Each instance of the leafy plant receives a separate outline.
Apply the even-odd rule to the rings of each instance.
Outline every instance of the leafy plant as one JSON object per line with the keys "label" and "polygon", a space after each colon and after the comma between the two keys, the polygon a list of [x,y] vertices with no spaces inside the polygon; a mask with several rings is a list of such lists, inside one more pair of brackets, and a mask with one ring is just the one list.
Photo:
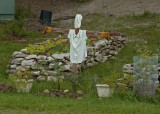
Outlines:
{"label": "leafy plant", "polygon": [[61,53],[68,52],[69,50],[69,48],[67,44],[66,44],[68,40],[69,39],[64,39],[64,38],[60,36],[57,38],[52,39],[54,40],[48,40],[45,42],[37,44],[39,45],[35,45],[29,44],[29,45],[27,49],[27,53],[32,54],[38,54],[36,55],[41,54],[45,54],[49,55],[53,53]]}
{"label": "leafy plant", "polygon": [[[17,72],[17,74],[15,75],[10,75],[9,78],[13,81],[15,81],[19,79],[20,81],[26,82],[30,79],[32,79],[32,73],[28,71],[23,71],[22,69],[18,69]],[[23,80],[21,80],[21,79],[22,79]]]}

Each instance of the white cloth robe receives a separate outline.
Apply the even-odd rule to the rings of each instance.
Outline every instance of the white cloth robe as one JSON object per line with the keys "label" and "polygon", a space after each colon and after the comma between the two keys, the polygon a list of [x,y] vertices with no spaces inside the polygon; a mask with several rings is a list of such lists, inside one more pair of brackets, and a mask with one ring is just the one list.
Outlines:
{"label": "white cloth robe", "polygon": [[86,42],[87,39],[86,30],[79,30],[78,34],[76,36],[75,29],[70,29],[69,32],[68,37],[70,41],[70,61],[73,63],[82,63],[85,59],[87,57]]}

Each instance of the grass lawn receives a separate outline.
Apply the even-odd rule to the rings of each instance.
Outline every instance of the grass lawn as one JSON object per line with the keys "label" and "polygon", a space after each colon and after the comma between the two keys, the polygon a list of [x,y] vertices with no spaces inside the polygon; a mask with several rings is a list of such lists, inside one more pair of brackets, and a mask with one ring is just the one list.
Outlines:
{"label": "grass lawn", "polygon": [[[128,42],[125,48],[120,51],[116,59],[106,61],[105,63],[100,63],[92,68],[84,69],[82,73],[86,76],[85,81],[83,87],[86,91],[87,94],[81,99],[64,98],[52,97],[40,95],[36,95],[36,93],[40,92],[46,89],[50,89],[52,88],[51,84],[45,82],[41,83],[35,82],[31,91],[31,93],[27,93],[6,92],[0,93],[0,113],[8,114],[9,113],[13,114],[44,113],[60,113],[65,114],[67,113],[72,114],[87,113],[85,114],[104,113],[112,114],[119,113],[133,113],[158,114],[160,111],[160,103],[157,101],[145,99],[140,99],[136,97],[132,92],[128,92],[116,91],[112,97],[108,98],[100,99],[98,98],[94,89],[91,89],[92,79],[95,73],[97,75],[99,80],[109,80],[114,76],[119,79],[122,75],[122,68],[124,64],[131,63],[133,62],[133,56],[137,55],[136,52],[137,49],[135,47],[137,43],[141,43],[141,39],[148,41],[148,45],[154,50],[158,48],[158,41],[160,41],[160,28],[158,25],[160,17],[159,14],[147,14],[143,13],[145,14],[137,16],[113,17],[108,17],[103,20],[99,20],[101,16],[97,15],[91,20],[90,25],[84,22],[84,26],[88,27],[89,30],[115,30],[120,31],[126,34],[129,39],[134,39],[137,41]],[[38,42],[46,39],[42,38],[38,39],[34,38],[30,39],[26,43],[11,41],[0,41],[0,59],[1,57],[0,64],[0,83],[4,82],[9,84],[8,78],[8,74],[4,73],[7,69],[7,65],[14,51],[18,51],[25,47],[30,43]],[[63,90],[64,89],[71,88],[71,84],[67,82],[61,84]],[[138,24],[144,22],[149,24],[145,25]],[[109,23],[104,24],[106,20]],[[98,24],[94,24],[98,20]],[[148,23],[152,21],[153,23]],[[136,23],[137,25],[133,24]]]}

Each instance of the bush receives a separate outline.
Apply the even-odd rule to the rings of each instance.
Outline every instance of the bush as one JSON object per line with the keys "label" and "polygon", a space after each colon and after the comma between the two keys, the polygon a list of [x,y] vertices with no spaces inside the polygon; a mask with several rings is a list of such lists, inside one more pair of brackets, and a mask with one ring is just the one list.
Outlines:
{"label": "bush", "polygon": [[0,38],[17,37],[22,37],[23,36],[24,28],[23,29],[24,25],[25,22],[21,20],[22,21],[18,21],[4,22],[5,23],[1,24],[0,33]]}

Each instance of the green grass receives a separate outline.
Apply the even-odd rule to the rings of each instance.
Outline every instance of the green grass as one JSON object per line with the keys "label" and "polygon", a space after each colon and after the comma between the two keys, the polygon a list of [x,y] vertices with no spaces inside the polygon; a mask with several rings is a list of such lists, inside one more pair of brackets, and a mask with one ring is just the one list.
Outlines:
{"label": "green grass", "polygon": [[[115,30],[120,31],[128,35],[129,40],[130,39],[138,40],[131,42],[127,43],[126,47],[121,50],[116,58],[116,59],[109,60],[104,63],[100,63],[92,68],[84,69],[82,73],[84,80],[82,84],[81,89],[86,93],[83,99],[76,100],[68,97],[66,98],[48,97],[50,96],[37,95],[37,93],[41,92],[46,89],[50,89],[55,88],[50,83],[44,82],[39,83],[34,81],[32,91],[28,94],[24,93],[8,92],[0,93],[0,113],[11,113],[15,114],[20,113],[44,113],[42,112],[51,113],[65,113],[63,114],[69,113],[73,114],[84,113],[107,113],[111,114],[120,113],[124,114],[125,113],[136,113],[142,114],[140,113],[153,114],[158,114],[160,110],[160,104],[157,99],[150,100],[137,98],[134,93],[130,92],[124,92],[116,90],[113,96],[109,98],[102,99],[98,99],[95,89],[91,89],[92,83],[93,74],[97,74],[99,82],[104,82],[105,84],[108,80],[112,80],[113,75],[116,79],[122,77],[123,73],[122,72],[122,68],[124,64],[133,63],[133,56],[137,56],[136,50],[138,49],[134,46],[138,43],[141,43],[141,40],[144,39],[148,41],[148,45],[154,50],[158,48],[158,43],[160,35],[160,28],[155,24],[151,24],[146,26],[140,25],[133,26],[132,23],[144,20],[148,22],[155,19],[155,22],[158,23],[156,19],[160,14],[153,14],[157,16],[152,17],[150,13],[148,13],[136,17],[132,16],[127,16],[119,18],[120,17],[113,17],[116,19],[112,20],[112,17],[105,17],[101,19],[99,14],[87,18],[90,18],[89,24],[86,22],[82,23],[90,30]],[[0,82],[10,83],[8,79],[8,74],[5,73],[8,63],[11,58],[11,56],[14,51],[18,51],[25,47],[30,43],[40,42],[47,39],[43,38],[36,38],[27,38],[27,42],[23,43],[12,41],[0,41],[0,59],[1,57],[0,66]],[[62,89],[71,89],[71,84],[68,82],[64,82],[60,84]],[[127,22],[124,24],[119,22]],[[126,28],[126,26],[130,26],[130,28]],[[146,14],[148,18],[146,18]]]}

